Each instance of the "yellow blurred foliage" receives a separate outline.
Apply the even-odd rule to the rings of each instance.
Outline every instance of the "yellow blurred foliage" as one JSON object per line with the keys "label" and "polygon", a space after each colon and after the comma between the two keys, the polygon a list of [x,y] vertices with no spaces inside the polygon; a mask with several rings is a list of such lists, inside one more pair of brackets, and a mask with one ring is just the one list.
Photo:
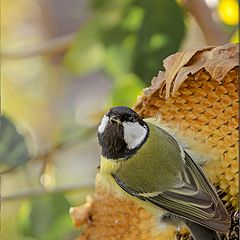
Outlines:
{"label": "yellow blurred foliage", "polygon": [[239,30],[237,29],[235,33],[233,35],[230,40],[231,43],[239,43]]}
{"label": "yellow blurred foliage", "polygon": [[[41,56],[37,56],[32,58],[14,59],[1,58],[1,78],[2,100],[2,112],[7,115],[15,121],[19,121],[29,128],[34,136],[37,144],[49,144],[53,140],[56,129],[56,125],[54,122],[54,115],[51,104],[59,92],[61,95],[61,85],[57,79],[59,79],[59,70],[54,66],[49,64],[49,60]],[[1,42],[1,49],[2,53],[14,53],[23,52],[33,46],[37,46],[48,39],[48,35],[49,31],[44,24],[44,14],[37,0],[1,0],[1,31],[2,35]]]}
{"label": "yellow blurred foliage", "polygon": [[226,24],[230,25],[234,25],[238,24],[238,4],[237,0],[221,0],[218,6],[218,13],[221,20]]}

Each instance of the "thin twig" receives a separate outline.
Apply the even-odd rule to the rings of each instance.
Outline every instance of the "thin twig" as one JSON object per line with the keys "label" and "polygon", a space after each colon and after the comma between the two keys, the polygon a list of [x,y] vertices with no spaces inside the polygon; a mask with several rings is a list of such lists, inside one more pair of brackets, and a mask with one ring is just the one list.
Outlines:
{"label": "thin twig", "polygon": [[[44,153],[40,154],[29,159],[27,162],[29,161],[33,161],[41,159],[46,159],[52,156],[58,152],[62,150],[72,146],[76,144],[80,144],[82,141],[86,141],[88,137],[92,136],[96,131],[96,126],[94,126],[88,129],[83,133],[79,136],[80,135],[75,136],[57,144],[52,148],[48,151]],[[20,165],[16,165],[9,168],[1,172],[0,173],[2,175],[6,174],[19,167],[22,166],[21,163]]]}
{"label": "thin twig", "polygon": [[87,191],[95,189],[93,185],[88,185],[84,186],[80,185],[75,185],[77,186],[60,187],[52,190],[36,189],[30,190],[12,195],[5,196],[1,196],[0,201],[0,202],[13,201],[17,200],[30,198],[37,197],[44,195],[55,194],[64,192],[68,192],[79,191],[77,192],[83,191]]}
{"label": "thin twig", "polygon": [[228,42],[228,37],[221,27],[214,19],[211,11],[204,0],[184,0],[183,3],[184,7],[191,13],[196,20],[202,31],[206,41],[208,45],[220,45],[224,44]]}
{"label": "thin twig", "polygon": [[66,51],[73,41],[76,35],[76,33],[71,33],[69,34],[57,37],[46,42],[38,46],[29,47],[24,49],[24,50],[17,52],[1,52],[1,55],[0,55],[2,59],[17,59],[34,57],[42,55],[42,56],[47,55],[53,55],[62,53]]}

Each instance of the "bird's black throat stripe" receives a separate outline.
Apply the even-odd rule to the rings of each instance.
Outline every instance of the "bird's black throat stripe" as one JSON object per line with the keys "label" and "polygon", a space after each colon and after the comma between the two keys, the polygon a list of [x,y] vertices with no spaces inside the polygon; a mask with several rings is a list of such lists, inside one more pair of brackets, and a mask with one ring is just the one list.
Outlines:
{"label": "bird's black throat stripe", "polygon": [[98,137],[99,143],[102,149],[102,156],[108,159],[118,160],[119,159],[126,159],[130,157],[135,154],[140,147],[145,143],[148,137],[149,133],[149,129],[147,129],[147,133],[145,137],[141,143],[137,147],[133,149],[129,149],[124,139],[124,130],[122,125],[112,124],[107,124],[107,125],[102,133],[98,133]]}

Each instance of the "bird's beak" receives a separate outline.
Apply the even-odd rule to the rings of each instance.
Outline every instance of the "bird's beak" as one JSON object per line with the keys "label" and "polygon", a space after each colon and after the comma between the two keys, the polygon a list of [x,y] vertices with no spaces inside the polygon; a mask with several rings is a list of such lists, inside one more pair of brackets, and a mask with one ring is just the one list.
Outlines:
{"label": "bird's beak", "polygon": [[122,125],[122,123],[118,117],[119,116],[114,115],[110,117],[110,123],[117,123],[118,125]]}

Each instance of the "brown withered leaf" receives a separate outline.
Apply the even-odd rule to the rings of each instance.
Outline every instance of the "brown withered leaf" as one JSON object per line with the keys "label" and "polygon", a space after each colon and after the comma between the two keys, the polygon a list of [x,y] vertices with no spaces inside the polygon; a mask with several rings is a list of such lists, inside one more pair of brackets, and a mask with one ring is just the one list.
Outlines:
{"label": "brown withered leaf", "polygon": [[95,199],[95,198],[89,195],[88,197],[87,195],[86,203],[83,205],[76,207],[71,207],[69,211],[69,213],[75,226],[75,227],[79,227],[88,222],[89,219],[91,218],[90,213],[92,206],[92,204]]}
{"label": "brown withered leaf", "polygon": [[172,84],[177,75],[181,69],[181,68],[185,66],[200,52],[211,50],[214,47],[204,47],[204,48],[189,50],[184,51],[173,54],[168,57],[163,61],[163,65],[166,70],[165,76],[166,86],[166,92],[167,96],[165,97],[169,97],[169,96],[171,89]]}
{"label": "brown withered leaf", "polygon": [[203,67],[209,72],[212,77],[213,78],[219,81],[221,81],[230,70],[239,65],[238,49],[238,45],[236,44],[226,44],[226,45],[218,47],[215,48],[210,51],[209,56],[209,57]]}
{"label": "brown withered leaf", "polygon": [[147,88],[146,87],[143,91],[145,95],[153,94],[154,93],[160,89],[160,88],[166,86],[164,85],[165,83],[165,72],[160,71],[157,77],[153,77],[152,81],[151,82],[151,86]]}
{"label": "brown withered leaf", "polygon": [[176,53],[166,58],[163,62],[165,72],[161,72],[158,76],[153,78],[151,86],[144,91],[145,96],[150,96],[157,91],[161,94],[166,89],[165,96],[167,99],[170,95],[174,96],[181,85],[188,77],[189,75],[193,75],[201,70],[205,70],[216,80],[221,81],[228,72],[238,65],[238,57],[237,44],[225,44],[227,45],[216,47],[211,46],[192,50],[188,50]]}
{"label": "brown withered leaf", "polygon": [[172,95],[174,96],[181,85],[188,77],[191,73],[193,75],[199,71],[204,65],[206,63],[209,56],[209,51],[201,51],[192,58],[186,66],[182,67],[177,74],[175,79],[172,91]]}

